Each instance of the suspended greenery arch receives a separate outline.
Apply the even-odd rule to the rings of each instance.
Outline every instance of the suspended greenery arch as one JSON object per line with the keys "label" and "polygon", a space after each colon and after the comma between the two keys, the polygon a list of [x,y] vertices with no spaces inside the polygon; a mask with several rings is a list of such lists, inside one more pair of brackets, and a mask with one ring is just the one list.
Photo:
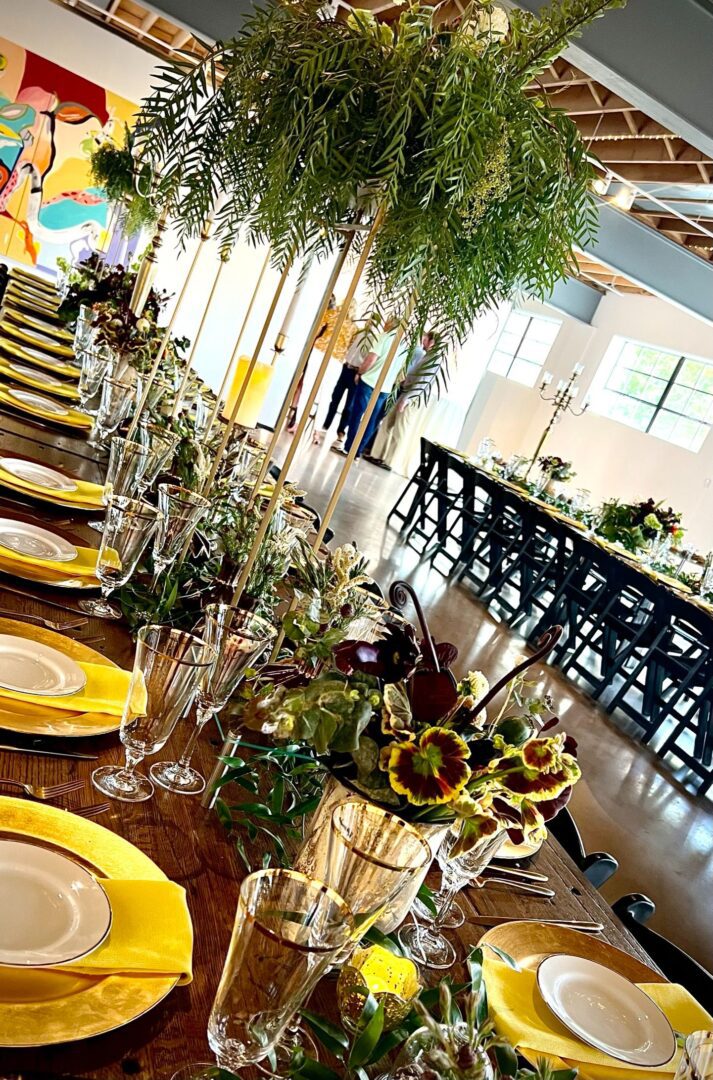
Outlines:
{"label": "suspended greenery arch", "polygon": [[376,301],[376,323],[389,311],[403,313],[415,294],[409,330],[413,342],[426,323],[438,331],[441,351],[465,338],[479,312],[520,290],[544,297],[571,266],[573,247],[586,244],[597,226],[590,189],[593,171],[574,123],[532,88],[533,80],[587,23],[626,0],[554,0],[536,17],[520,10],[507,14],[489,0],[473,0],[455,22],[442,23],[439,8],[408,4],[392,26],[377,22],[368,12],[357,10],[346,19],[329,16],[317,0],[292,3],[269,0],[248,17],[239,36],[215,47],[201,64],[186,60],[164,68],[142,109],[137,130],[140,157],[159,172],[158,197],[168,202],[183,237],[196,235],[220,196],[224,197],[216,224],[221,241],[230,247],[242,227],[257,242],[270,242],[281,265],[298,252],[332,250],[338,242],[340,224],[360,213],[367,222],[379,205],[385,212],[367,267],[367,284]]}

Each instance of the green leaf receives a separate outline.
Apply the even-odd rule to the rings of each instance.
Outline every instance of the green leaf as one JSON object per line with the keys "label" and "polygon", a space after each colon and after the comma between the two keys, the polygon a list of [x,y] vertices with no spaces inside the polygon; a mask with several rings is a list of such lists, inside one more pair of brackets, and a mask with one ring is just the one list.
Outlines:
{"label": "green leaf", "polygon": [[345,1032],[339,1027],[320,1015],[303,1009],[299,1013],[323,1045],[341,1061],[345,1051],[349,1049],[349,1040]]}
{"label": "green leaf", "polygon": [[520,966],[516,960],[502,949],[487,942],[484,942],[482,947],[487,948],[491,951],[504,963],[516,971],[520,971],[521,970]]}
{"label": "green leaf", "polygon": [[435,894],[424,881],[420,887],[417,894],[417,898],[420,902],[434,918],[437,914],[437,908],[433,898]]}
{"label": "green leaf", "polygon": [[378,945],[396,955],[402,957],[406,955],[395,934],[385,934],[373,925],[365,934],[363,940]]}
{"label": "green leaf", "polygon": [[349,1068],[355,1068],[363,1065],[368,1062],[383,1031],[385,1017],[383,1004],[378,1003],[373,995],[369,994],[365,1001],[359,1021],[360,1031],[354,1041],[348,1060]]}
{"label": "green leaf", "polygon": [[343,1076],[313,1059],[305,1056],[301,1058],[300,1064],[291,1070],[290,1075],[294,1080],[343,1080]]}

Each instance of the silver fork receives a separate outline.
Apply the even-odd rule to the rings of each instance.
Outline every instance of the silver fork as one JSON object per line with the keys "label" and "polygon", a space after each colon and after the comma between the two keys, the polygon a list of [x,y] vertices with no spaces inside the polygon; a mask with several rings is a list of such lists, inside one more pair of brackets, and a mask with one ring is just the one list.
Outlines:
{"label": "silver fork", "polygon": [[93,818],[107,811],[111,808],[111,804],[108,802],[104,802],[66,811],[85,818]]}
{"label": "silver fork", "polygon": [[0,608],[0,615],[6,617],[15,618],[19,621],[28,621],[42,625],[47,628],[59,632],[84,627],[88,622],[87,618],[83,616],[78,616],[74,619],[69,619],[62,622],[57,622],[42,616],[38,616],[23,612],[18,612],[14,610]]}
{"label": "silver fork", "polygon": [[77,780],[67,781],[56,785],[44,786],[21,782],[13,779],[0,777],[0,785],[8,785],[20,788],[28,795],[41,801],[50,799],[61,796],[82,788],[85,784],[85,780]]}

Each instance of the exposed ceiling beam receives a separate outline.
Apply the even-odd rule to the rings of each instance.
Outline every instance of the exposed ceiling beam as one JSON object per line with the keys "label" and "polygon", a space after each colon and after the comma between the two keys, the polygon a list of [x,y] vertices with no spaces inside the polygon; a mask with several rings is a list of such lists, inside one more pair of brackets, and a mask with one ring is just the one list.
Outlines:
{"label": "exposed ceiling beam", "polygon": [[701,185],[701,180],[700,172],[695,164],[663,163],[656,164],[632,162],[615,166],[615,170],[623,179],[639,184],[649,183],[687,185]]}
{"label": "exposed ceiling beam", "polygon": [[589,150],[603,161],[613,163],[695,163],[709,161],[700,151],[680,140],[632,138],[617,140],[606,140],[594,139],[589,145]]}
{"label": "exposed ceiling beam", "polygon": [[[614,10],[592,23],[564,55],[580,69],[608,87],[668,129],[698,148],[709,157],[713,156],[713,109],[711,103],[713,80],[713,14],[710,8],[691,0],[629,0],[624,10]],[[544,6],[547,0],[517,0],[518,6],[535,13]]]}

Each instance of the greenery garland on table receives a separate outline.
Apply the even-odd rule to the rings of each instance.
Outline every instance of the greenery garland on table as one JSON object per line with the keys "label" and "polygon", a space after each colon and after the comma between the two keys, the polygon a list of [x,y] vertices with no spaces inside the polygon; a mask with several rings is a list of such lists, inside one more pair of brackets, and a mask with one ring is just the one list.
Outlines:
{"label": "greenery garland on table", "polygon": [[229,248],[245,225],[254,241],[270,243],[281,266],[301,252],[332,252],[344,222],[371,219],[379,206],[384,215],[369,258],[367,277],[377,327],[389,311],[403,316],[415,295],[408,336],[415,344],[427,322],[435,331],[440,345],[429,353],[434,372],[453,341],[463,341],[479,312],[520,290],[544,297],[574,263],[573,247],[585,245],[595,230],[597,217],[590,186],[594,174],[584,144],[572,121],[532,87],[535,79],[586,24],[626,0],[554,0],[536,16],[517,10],[508,13],[488,0],[471,0],[457,19],[444,23],[440,9],[409,3],[394,24],[379,23],[368,11],[356,10],[345,19],[328,13],[320,0],[291,4],[269,0],[247,16],[239,36],[215,46],[203,61],[180,60],[162,68],[158,83],[143,105],[136,128],[139,161],[160,173],[156,197],[169,208],[183,238],[198,234],[210,210],[223,198],[216,222],[217,236]]}
{"label": "greenery garland on table", "polygon": [[635,552],[647,546],[647,544],[664,536],[670,537],[672,543],[677,543],[683,538],[684,532],[681,523],[681,515],[670,507],[664,508],[662,503],[651,498],[634,503],[625,503],[615,499],[608,500],[603,503],[596,531],[600,535],[611,541],[619,543],[628,550]]}

